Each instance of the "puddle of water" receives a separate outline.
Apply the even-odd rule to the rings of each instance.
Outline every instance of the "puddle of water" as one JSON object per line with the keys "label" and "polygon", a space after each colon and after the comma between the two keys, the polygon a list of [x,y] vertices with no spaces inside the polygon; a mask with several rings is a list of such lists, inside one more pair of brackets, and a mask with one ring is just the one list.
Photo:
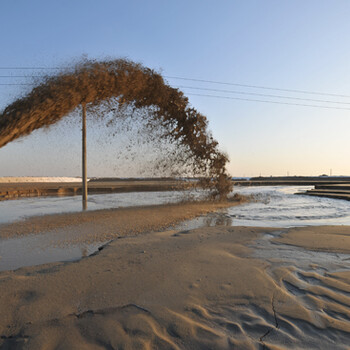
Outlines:
{"label": "puddle of water", "polygon": [[59,261],[71,261],[79,259],[83,256],[89,255],[98,250],[101,243],[58,246],[54,244],[43,244],[43,240],[45,243],[50,237],[48,235],[43,239],[42,235],[32,235],[19,238],[13,238],[0,241],[0,271],[17,269],[18,267],[37,265]]}

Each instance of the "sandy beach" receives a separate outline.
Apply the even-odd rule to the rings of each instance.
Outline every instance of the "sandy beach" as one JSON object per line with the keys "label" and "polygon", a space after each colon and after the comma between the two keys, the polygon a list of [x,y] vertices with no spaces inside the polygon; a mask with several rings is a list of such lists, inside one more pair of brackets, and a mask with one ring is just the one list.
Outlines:
{"label": "sandy beach", "polygon": [[49,216],[1,226],[2,237],[20,234],[37,234],[46,229],[91,229],[95,233],[89,239],[101,239],[106,233],[112,241],[94,254],[78,261],[34,266],[0,273],[0,349],[297,349],[348,349],[350,337],[350,273],[347,267],[349,258],[350,226],[329,226],[288,229],[220,226],[178,231],[166,227],[199,214],[218,209],[218,204],[186,204]]}
{"label": "sandy beach", "polygon": [[0,116],[0,350],[350,350],[350,166],[349,160],[350,61],[350,0],[336,1],[94,1],[36,1],[1,1]]}

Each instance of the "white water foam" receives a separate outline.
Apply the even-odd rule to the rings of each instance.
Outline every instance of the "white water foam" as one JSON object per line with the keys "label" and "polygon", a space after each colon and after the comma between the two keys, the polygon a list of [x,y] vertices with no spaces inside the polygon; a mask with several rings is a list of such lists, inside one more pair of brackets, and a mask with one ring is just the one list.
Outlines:
{"label": "white water foam", "polygon": [[313,187],[309,186],[264,186],[262,187],[246,187],[236,188],[234,192],[252,197],[253,201],[249,203],[234,207],[228,209],[227,214],[232,220],[232,225],[275,227],[286,227],[316,225],[350,225],[350,201],[303,195],[295,195],[295,193],[301,193]]}

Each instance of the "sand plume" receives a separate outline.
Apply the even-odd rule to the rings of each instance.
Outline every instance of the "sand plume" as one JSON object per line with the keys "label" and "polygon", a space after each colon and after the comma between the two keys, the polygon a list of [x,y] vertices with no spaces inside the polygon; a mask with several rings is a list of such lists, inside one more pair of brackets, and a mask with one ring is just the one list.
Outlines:
{"label": "sand plume", "polygon": [[161,125],[163,129],[161,137],[181,146],[184,151],[177,158],[181,163],[186,162],[191,165],[193,172],[196,176],[206,178],[205,184],[213,189],[215,194],[225,196],[231,189],[231,183],[226,172],[225,166],[228,160],[226,155],[219,151],[217,142],[213,138],[207,127],[207,118],[191,107],[187,99],[182,92],[167,85],[160,74],[139,64],[122,59],[110,61],[99,61],[87,60],[77,64],[70,69],[63,70],[54,76],[48,76],[29,93],[6,107],[0,115],[0,148],[21,137],[28,135],[35,130],[55,124],[70,114],[78,107],[84,104],[96,112],[100,105],[109,105],[110,109],[122,110],[128,108],[139,110],[145,109],[151,125]]}

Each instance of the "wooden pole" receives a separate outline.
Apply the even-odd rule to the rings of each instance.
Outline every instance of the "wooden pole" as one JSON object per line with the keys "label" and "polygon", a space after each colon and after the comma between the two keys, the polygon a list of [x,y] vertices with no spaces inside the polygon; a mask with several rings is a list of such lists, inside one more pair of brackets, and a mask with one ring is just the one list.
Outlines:
{"label": "wooden pole", "polygon": [[83,210],[87,209],[87,196],[88,192],[87,183],[87,165],[86,144],[86,105],[84,102],[82,105],[82,194]]}

